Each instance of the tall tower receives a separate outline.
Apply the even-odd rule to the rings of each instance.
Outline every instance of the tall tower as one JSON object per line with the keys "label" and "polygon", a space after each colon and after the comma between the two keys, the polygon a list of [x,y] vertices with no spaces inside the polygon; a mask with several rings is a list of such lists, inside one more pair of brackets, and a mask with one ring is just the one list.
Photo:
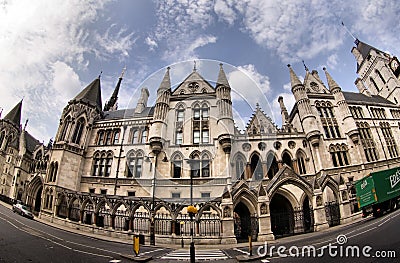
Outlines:
{"label": "tall tower", "polygon": [[54,169],[49,169],[46,184],[54,184],[69,189],[79,191],[80,179],[82,172],[83,156],[87,143],[87,137],[89,139],[93,123],[102,116],[102,102],[101,97],[100,76],[82,90],[76,97],[72,99],[64,109],[60,120],[60,124],[52,150],[50,165]]}
{"label": "tall tower", "polygon": [[111,97],[106,103],[104,107],[104,111],[113,111],[117,110],[118,106],[117,104],[118,96],[119,91],[122,80],[125,72],[125,68],[124,68],[119,78],[116,86],[113,92]]}
{"label": "tall tower", "polygon": [[310,101],[307,95],[306,90],[304,86],[300,81],[290,65],[288,65],[289,69],[291,82],[292,92],[295,98],[299,113],[300,119],[302,123],[306,137],[311,143],[315,147],[319,146],[319,142],[321,134],[318,126],[316,118],[312,111]]}
{"label": "tall tower", "polygon": [[154,111],[154,121],[150,128],[149,135],[149,139],[152,150],[156,155],[163,149],[164,139],[166,133],[167,125],[166,120],[169,109],[169,103],[171,92],[171,87],[170,74],[169,72],[170,68],[168,67],[166,71],[162,81],[157,91],[157,97],[155,106]]}
{"label": "tall tower", "polygon": [[[357,80],[357,83],[361,81],[368,87],[371,94],[381,96],[398,105],[400,105],[400,64],[397,58],[379,50],[357,39],[355,42],[356,46],[352,48],[352,53],[356,59],[357,63],[357,73],[360,77],[361,80]],[[362,87],[360,83],[357,87]]]}
{"label": "tall tower", "polygon": [[349,108],[340,87],[339,86],[333,79],[326,69],[325,66],[323,69],[325,72],[329,88],[334,97],[339,109],[340,115],[338,115],[342,118],[343,124],[344,122],[343,128],[345,132],[353,142],[355,144],[357,144],[359,139],[359,132]]}
{"label": "tall tower", "polygon": [[231,88],[228,81],[225,73],[223,69],[223,64],[221,63],[216,85],[216,89],[217,105],[219,114],[219,118],[217,122],[220,131],[219,132],[218,140],[222,147],[225,153],[229,153],[231,149],[232,139],[234,132],[234,123],[232,111]]}

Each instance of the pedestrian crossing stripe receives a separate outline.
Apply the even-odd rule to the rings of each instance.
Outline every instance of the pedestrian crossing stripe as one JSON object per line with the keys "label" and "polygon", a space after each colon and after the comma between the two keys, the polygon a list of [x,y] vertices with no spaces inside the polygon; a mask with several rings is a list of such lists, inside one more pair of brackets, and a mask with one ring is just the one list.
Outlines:
{"label": "pedestrian crossing stripe", "polygon": [[[196,250],[195,255],[196,260],[217,260],[227,259],[229,258],[223,251],[219,250]],[[190,258],[190,251],[188,250],[176,250],[174,251],[169,253],[161,257],[161,259],[184,260],[189,260]]]}

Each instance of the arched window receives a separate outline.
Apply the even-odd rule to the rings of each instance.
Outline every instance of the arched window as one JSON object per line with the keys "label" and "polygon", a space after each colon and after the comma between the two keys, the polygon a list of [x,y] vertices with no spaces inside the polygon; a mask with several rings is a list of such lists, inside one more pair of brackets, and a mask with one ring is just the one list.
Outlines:
{"label": "arched window", "polygon": [[106,136],[105,145],[111,145],[111,143],[112,131],[108,130],[110,131],[106,131]]}
{"label": "arched window", "polygon": [[51,162],[50,165],[48,173],[47,181],[50,182],[52,181],[52,176],[54,168],[54,162]]}
{"label": "arched window", "polygon": [[105,171],[106,157],[104,153],[101,156],[99,163],[99,172],[98,176],[103,176],[105,175]]}
{"label": "arched window", "polygon": [[297,157],[297,161],[298,173],[301,175],[306,174],[306,172],[305,157],[304,153],[300,152],[298,152],[296,156]]}
{"label": "arched window", "polygon": [[182,170],[183,164],[182,158],[179,154],[174,157],[172,165],[173,167],[173,178],[181,178],[182,174]]}
{"label": "arched window", "polygon": [[148,132],[146,129],[142,131],[141,143],[146,143],[147,142]]}
{"label": "arched window", "polygon": [[193,131],[192,135],[193,139],[193,144],[208,143],[210,142],[209,133],[209,108],[208,106],[205,102],[201,107],[197,104],[194,106],[193,111],[193,119],[192,123]]}
{"label": "arched window", "polygon": [[120,135],[120,130],[115,130],[114,133],[114,137],[113,144],[118,144]]}
{"label": "arched window", "polygon": [[55,162],[54,165],[54,167],[52,175],[52,182],[55,182],[56,180],[58,169],[58,162]]}
{"label": "arched window", "polygon": [[132,152],[128,154],[127,163],[128,161],[128,172],[127,177],[132,178],[132,177],[139,178],[142,176],[143,155],[143,154],[139,152],[139,153]]}
{"label": "arched window", "polygon": [[99,176],[100,162],[100,156],[101,155],[97,154],[94,156],[93,163],[93,169],[92,176]]}
{"label": "arched window", "polygon": [[270,153],[267,158],[267,167],[269,168],[268,171],[268,178],[271,179],[273,178],[278,171],[279,169],[278,164],[276,158],[274,154]]}
{"label": "arched window", "polygon": [[5,131],[3,130],[0,134],[0,149],[2,145],[5,137]]}
{"label": "arched window", "polygon": [[72,138],[72,142],[76,144],[79,144],[80,142],[84,127],[85,123],[85,121],[83,117],[79,119],[78,120],[76,124],[74,133]]}
{"label": "arched window", "polygon": [[262,180],[263,178],[263,172],[261,160],[258,154],[254,154],[251,158],[250,163],[252,177],[256,180]]}
{"label": "arched window", "polygon": [[203,154],[202,156],[201,165],[201,177],[210,177],[210,159],[208,155],[207,154]]}
{"label": "arched window", "polygon": [[341,145],[337,144],[335,145],[331,145],[329,148],[329,149],[334,167],[349,165],[348,150],[347,146],[343,144]]}
{"label": "arched window", "polygon": [[240,156],[239,155],[236,159],[235,166],[236,164],[236,179],[238,180],[240,179],[244,179],[245,174],[245,161],[244,157]]}
{"label": "arched window", "polygon": [[370,81],[376,90],[378,93],[380,89],[379,88],[375,81],[372,77],[370,77]]}
{"label": "arched window", "polygon": [[133,132],[132,139],[132,143],[134,144],[138,143],[138,139],[139,131],[138,130],[134,130]]}
{"label": "arched window", "polygon": [[103,145],[104,143],[104,131],[99,131],[98,136],[97,146],[98,145]]}
{"label": "arched window", "polygon": [[200,177],[200,158],[199,153],[195,152],[196,153],[192,153],[190,157],[191,161],[190,159],[191,178],[195,178]]}
{"label": "arched window", "polygon": [[68,116],[64,121],[64,122],[61,133],[60,134],[59,140],[62,141],[66,140],[68,131],[70,127],[71,123],[70,117]]}
{"label": "arched window", "polygon": [[290,155],[286,152],[285,151],[282,155],[282,162],[287,165],[293,169],[292,159]]}
{"label": "arched window", "polygon": [[105,177],[109,177],[111,173],[112,159],[113,157],[111,153],[108,153],[105,161]]}

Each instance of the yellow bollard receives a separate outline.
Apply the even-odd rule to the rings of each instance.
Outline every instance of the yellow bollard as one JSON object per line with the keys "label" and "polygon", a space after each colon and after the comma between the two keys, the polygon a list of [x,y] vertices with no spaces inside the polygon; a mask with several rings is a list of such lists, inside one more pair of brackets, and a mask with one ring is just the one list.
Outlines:
{"label": "yellow bollard", "polygon": [[248,236],[249,244],[249,253],[251,257],[252,255],[252,239],[251,235]]}
{"label": "yellow bollard", "polygon": [[139,254],[140,249],[139,240],[139,236],[133,236],[133,249],[137,257]]}

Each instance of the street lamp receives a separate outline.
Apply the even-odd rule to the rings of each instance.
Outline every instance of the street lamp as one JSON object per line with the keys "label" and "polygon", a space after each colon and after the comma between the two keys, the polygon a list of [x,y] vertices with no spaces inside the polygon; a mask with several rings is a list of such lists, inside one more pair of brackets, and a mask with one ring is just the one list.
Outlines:
{"label": "street lamp", "polygon": [[194,205],[193,207],[193,174],[191,171],[190,178],[190,206],[188,206],[187,211],[190,217],[191,225],[190,234],[191,238],[190,247],[190,261],[191,263],[195,263],[195,249],[193,235],[194,237],[193,224],[193,219],[196,213],[197,213],[197,209]]}

